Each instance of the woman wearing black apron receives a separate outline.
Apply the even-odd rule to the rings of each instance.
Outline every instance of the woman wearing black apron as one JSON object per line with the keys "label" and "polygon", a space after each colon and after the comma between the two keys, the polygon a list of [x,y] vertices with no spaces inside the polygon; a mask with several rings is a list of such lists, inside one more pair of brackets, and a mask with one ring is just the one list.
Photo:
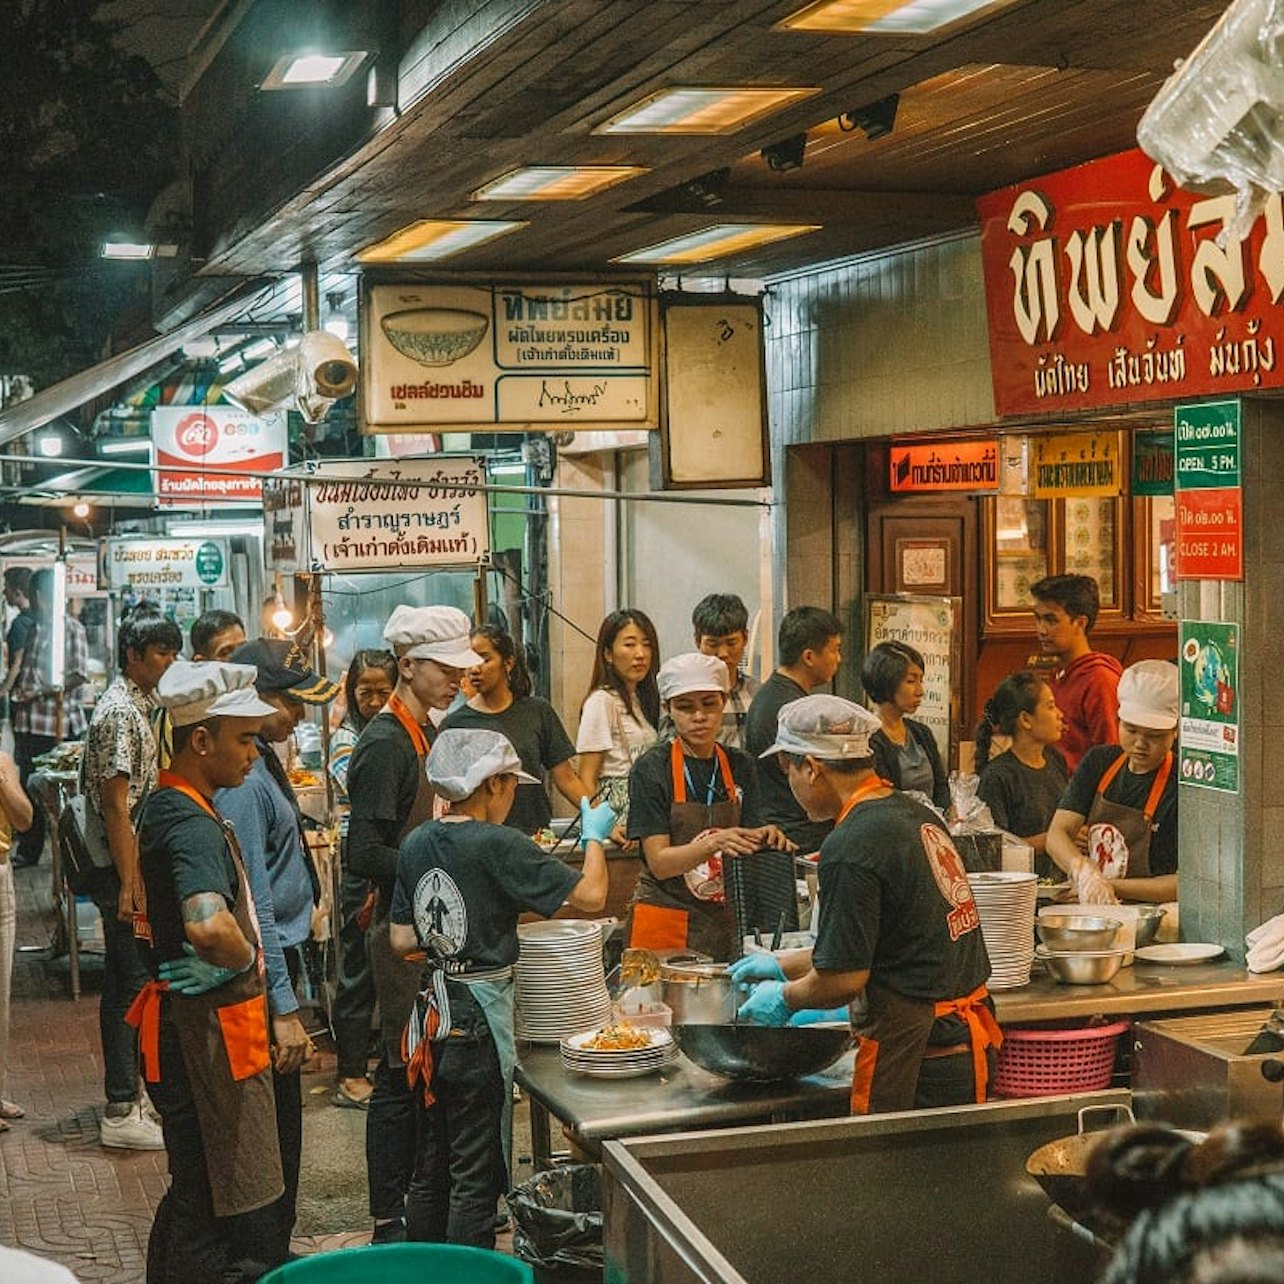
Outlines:
{"label": "woman wearing black apron", "polygon": [[1080,903],[1103,904],[1125,901],[1163,902],[1177,899],[1177,780],[1175,750],[1179,712],[1179,675],[1175,666],[1165,661],[1145,660],[1131,666],[1121,676],[1118,689],[1121,746],[1097,746],[1083,756],[1048,830],[1047,853],[1071,878]]}

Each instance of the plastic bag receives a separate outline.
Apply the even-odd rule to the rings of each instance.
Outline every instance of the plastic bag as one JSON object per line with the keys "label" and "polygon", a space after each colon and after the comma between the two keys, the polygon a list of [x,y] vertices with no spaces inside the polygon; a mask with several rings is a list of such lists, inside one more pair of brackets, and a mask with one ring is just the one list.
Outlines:
{"label": "plastic bag", "polygon": [[507,1205],[514,1222],[513,1245],[517,1257],[535,1266],[551,1267],[556,1265],[595,1268],[604,1267],[601,1169],[595,1165],[567,1165],[539,1173],[508,1192]]}
{"label": "plastic bag", "polygon": [[979,776],[973,773],[951,772],[949,779],[952,815],[949,832],[968,872],[998,871],[1001,867],[1003,834],[995,823],[988,805],[978,797]]}

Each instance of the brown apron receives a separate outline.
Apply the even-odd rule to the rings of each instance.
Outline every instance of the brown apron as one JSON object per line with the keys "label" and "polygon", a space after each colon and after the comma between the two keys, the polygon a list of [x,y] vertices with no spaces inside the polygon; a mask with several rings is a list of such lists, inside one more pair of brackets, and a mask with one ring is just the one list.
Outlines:
{"label": "brown apron", "polygon": [[[176,1031],[201,1131],[214,1214],[220,1218],[250,1212],[272,1203],[284,1193],[273,1086],[270,1028],[265,988],[263,955],[260,947],[256,965],[206,994],[185,996],[167,993],[159,982],[149,983],[135,1001],[126,1019],[141,1030],[145,1077],[155,1082],[163,1072],[158,1055],[160,1009]],[[162,770],[157,787],[177,788],[220,822],[239,880],[232,914],[243,935],[257,946],[262,944],[249,882],[233,830],[183,777]]]}
{"label": "brown apron", "polygon": [[1154,817],[1164,793],[1173,765],[1173,755],[1170,751],[1157,771],[1144,810],[1106,800],[1104,793],[1127,762],[1127,754],[1121,753],[1101,777],[1086,820],[1088,835],[1088,855],[1105,878],[1144,878],[1150,875],[1149,852]]}
{"label": "brown apron", "polygon": [[[694,892],[683,875],[658,880],[644,864],[627,916],[625,936],[631,947],[663,951],[694,951],[721,961],[737,955],[735,915],[723,898],[703,899]],[[710,797],[703,803],[688,801],[683,754],[680,741],[675,739],[670,747],[674,797],[670,808],[669,837],[671,846],[684,846],[709,829],[739,826],[741,819],[740,793],[733,780],[729,759],[722,745],[715,745],[715,776],[721,772],[727,798],[714,803]]]}
{"label": "brown apron", "polygon": [[[375,907],[367,939],[372,975],[380,1012],[381,1039],[388,1066],[399,1069],[406,1065],[402,1049],[402,1037],[421,987],[420,966],[407,961],[392,950],[390,939],[390,904],[384,904],[381,896]],[[434,793],[427,780],[424,767],[429,745],[424,729],[416,723],[405,705],[394,695],[385,707],[385,711],[396,717],[410,738],[418,757],[418,779],[416,795],[409,814],[398,834],[398,845],[418,825],[432,818]]]}

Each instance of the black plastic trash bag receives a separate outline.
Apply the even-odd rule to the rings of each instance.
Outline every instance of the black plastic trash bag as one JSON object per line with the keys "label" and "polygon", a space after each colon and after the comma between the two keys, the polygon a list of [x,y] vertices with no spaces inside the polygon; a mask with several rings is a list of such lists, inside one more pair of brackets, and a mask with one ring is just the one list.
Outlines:
{"label": "black plastic trash bag", "polygon": [[539,1173],[508,1192],[507,1205],[514,1222],[513,1248],[520,1259],[537,1267],[566,1266],[601,1269],[604,1264],[603,1239],[602,1185],[599,1166],[593,1165],[568,1165]]}

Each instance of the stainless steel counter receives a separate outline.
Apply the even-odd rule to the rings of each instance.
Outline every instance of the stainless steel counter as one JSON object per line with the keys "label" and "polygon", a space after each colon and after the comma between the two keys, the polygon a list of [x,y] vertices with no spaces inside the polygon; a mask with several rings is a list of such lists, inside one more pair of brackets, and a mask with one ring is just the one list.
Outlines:
{"label": "stainless steel counter", "polygon": [[1254,975],[1228,960],[1181,966],[1154,964],[1137,959],[1132,966],[1122,968],[1110,983],[1092,986],[1070,985],[1056,982],[1037,967],[1029,985],[1018,989],[993,994],[999,1024],[1022,1024],[1095,1015],[1149,1015],[1267,1004],[1284,1001],[1284,972]]}

